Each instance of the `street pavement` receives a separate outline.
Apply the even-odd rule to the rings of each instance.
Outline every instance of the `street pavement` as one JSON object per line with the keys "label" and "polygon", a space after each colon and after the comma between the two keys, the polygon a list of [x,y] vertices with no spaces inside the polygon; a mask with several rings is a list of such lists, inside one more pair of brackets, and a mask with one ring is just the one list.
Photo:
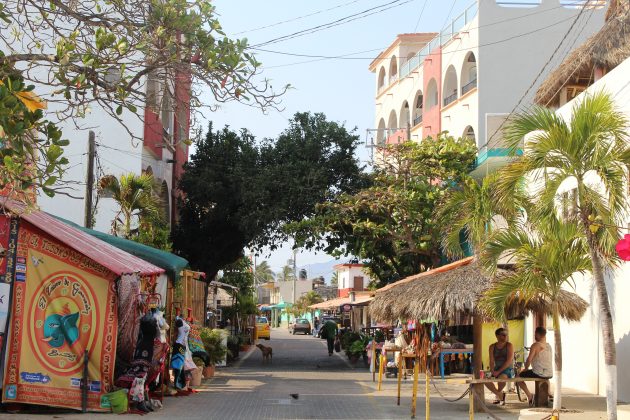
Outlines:
{"label": "street pavement", "polygon": [[[164,401],[164,408],[146,416],[151,419],[339,419],[411,419],[411,379],[403,381],[401,404],[396,406],[396,380],[392,378],[384,380],[381,392],[377,390],[377,384],[372,381],[372,375],[362,362],[356,367],[351,366],[343,352],[328,356],[325,340],[299,335],[289,335],[286,329],[273,329],[270,341],[262,340],[263,344],[273,347],[273,362],[264,364],[258,348],[252,347],[249,352],[240,354],[240,360],[230,367],[217,369],[217,375],[203,384],[198,393],[183,397],[167,397]],[[455,403],[445,402],[432,387],[431,404],[431,419],[468,419],[467,397]],[[462,379],[458,381],[437,381],[436,386],[448,398],[457,397],[466,389]],[[101,419],[118,418],[110,414],[57,414],[53,417],[48,414],[45,418],[70,419]],[[416,418],[425,418],[424,383],[418,386],[418,406]],[[518,419],[519,405],[515,410],[495,409],[494,413],[502,419]],[[18,415],[2,414],[0,418],[44,418],[31,414]],[[476,419],[491,418],[484,414],[475,414]]]}

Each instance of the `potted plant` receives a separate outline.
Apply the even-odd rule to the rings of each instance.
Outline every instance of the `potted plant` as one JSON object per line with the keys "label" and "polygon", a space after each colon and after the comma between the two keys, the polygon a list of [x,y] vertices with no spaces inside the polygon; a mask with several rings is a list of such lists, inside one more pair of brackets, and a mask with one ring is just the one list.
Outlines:
{"label": "potted plant", "polygon": [[227,354],[228,362],[231,362],[239,358],[239,339],[237,336],[231,335],[227,337]]}
{"label": "potted plant", "polygon": [[365,352],[365,347],[362,340],[356,340],[346,349],[346,353],[352,364],[356,364],[359,358]]}
{"label": "potted plant", "polygon": [[215,365],[224,359],[228,351],[227,347],[222,344],[222,332],[218,329],[203,328],[201,331],[201,338],[204,344],[205,349],[209,359],[209,365],[204,368],[204,377],[207,378],[214,376],[215,370]]}

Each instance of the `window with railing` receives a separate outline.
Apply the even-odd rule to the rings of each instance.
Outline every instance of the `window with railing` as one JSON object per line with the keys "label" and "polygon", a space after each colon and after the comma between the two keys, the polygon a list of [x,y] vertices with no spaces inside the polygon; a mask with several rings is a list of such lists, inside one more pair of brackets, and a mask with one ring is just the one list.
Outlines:
{"label": "window with railing", "polygon": [[416,116],[413,121],[413,125],[415,126],[422,123],[423,119],[423,115],[421,114],[417,116]]}
{"label": "window with railing", "polygon": [[462,87],[462,95],[466,94],[468,92],[477,87],[477,79],[475,78],[463,86]]}
{"label": "window with railing", "polygon": [[457,97],[457,92],[454,93],[448,96],[443,99],[443,106],[446,106],[456,101],[458,96]]}

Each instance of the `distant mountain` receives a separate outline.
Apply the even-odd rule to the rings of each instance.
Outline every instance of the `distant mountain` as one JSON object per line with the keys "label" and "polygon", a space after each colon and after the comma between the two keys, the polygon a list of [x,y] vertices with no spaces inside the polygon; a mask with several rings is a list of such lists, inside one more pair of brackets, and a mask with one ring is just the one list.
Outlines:
{"label": "distant mountain", "polygon": [[330,284],[330,281],[334,271],[333,266],[341,263],[345,260],[341,259],[337,260],[333,259],[322,263],[315,263],[302,266],[298,268],[307,270],[307,278],[310,279],[321,276],[325,277],[326,284]]}

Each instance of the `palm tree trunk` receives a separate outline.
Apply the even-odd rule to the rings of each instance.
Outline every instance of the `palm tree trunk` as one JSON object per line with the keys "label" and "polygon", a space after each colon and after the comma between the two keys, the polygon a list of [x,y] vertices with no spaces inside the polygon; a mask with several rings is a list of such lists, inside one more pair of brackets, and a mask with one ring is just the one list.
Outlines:
{"label": "palm tree trunk", "polygon": [[589,252],[592,262],[592,275],[596,288],[599,304],[599,312],[602,331],[603,345],[605,366],[607,415],[608,420],[617,420],[617,382],[616,349],[612,317],[604,275],[602,260],[597,250],[596,240],[593,233],[590,230],[588,220],[583,218],[583,223],[588,241]]}
{"label": "palm tree trunk", "polygon": [[562,349],[560,325],[559,313],[557,303],[554,303],[553,310],[554,343],[554,361],[555,367],[554,377],[555,381],[554,390],[554,396],[553,409],[561,410],[562,386]]}

